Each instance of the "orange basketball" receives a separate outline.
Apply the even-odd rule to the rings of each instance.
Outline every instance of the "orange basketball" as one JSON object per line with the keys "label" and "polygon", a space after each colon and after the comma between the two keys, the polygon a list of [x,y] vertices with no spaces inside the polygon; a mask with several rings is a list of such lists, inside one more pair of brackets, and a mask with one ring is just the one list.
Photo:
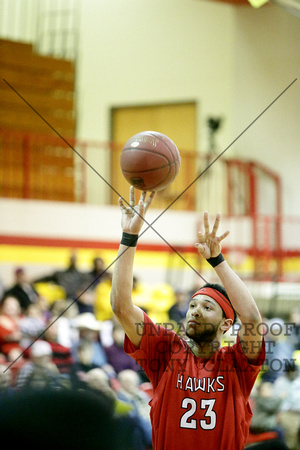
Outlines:
{"label": "orange basketball", "polygon": [[137,134],[130,138],[123,147],[121,154],[120,163],[122,172],[127,181],[136,188],[140,190],[153,191],[159,191],[167,187],[176,177],[179,171],[181,161],[179,152],[174,142],[167,136],[158,132],[152,131],[145,131]]}

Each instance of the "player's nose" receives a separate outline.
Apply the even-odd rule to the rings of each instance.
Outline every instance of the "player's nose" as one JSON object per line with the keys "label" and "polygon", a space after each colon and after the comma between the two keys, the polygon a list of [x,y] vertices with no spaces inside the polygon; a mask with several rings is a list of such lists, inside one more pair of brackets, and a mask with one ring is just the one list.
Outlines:
{"label": "player's nose", "polygon": [[192,312],[191,315],[194,317],[199,317],[200,315],[200,311],[199,307],[195,307]]}

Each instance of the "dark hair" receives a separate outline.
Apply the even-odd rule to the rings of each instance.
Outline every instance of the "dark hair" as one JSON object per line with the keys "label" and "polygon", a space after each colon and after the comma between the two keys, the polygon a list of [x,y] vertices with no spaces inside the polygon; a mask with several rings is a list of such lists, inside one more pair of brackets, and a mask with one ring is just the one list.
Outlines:
{"label": "dark hair", "polygon": [[[221,293],[229,302],[234,312],[234,324],[237,320],[237,316],[236,312],[233,307],[229,297],[224,287],[221,285],[217,283],[207,283],[203,286],[202,286],[203,288],[208,287],[206,288],[211,288]],[[225,319],[225,314],[223,310],[222,309],[223,316]]]}

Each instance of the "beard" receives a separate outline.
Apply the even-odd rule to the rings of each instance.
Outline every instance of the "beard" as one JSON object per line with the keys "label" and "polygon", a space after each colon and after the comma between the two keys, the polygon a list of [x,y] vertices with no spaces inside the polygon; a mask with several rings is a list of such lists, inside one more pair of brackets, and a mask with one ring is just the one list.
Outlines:
{"label": "beard", "polygon": [[218,329],[221,322],[217,323],[219,324],[215,324],[209,323],[199,324],[198,326],[190,327],[186,329],[186,336],[187,336],[191,339],[198,344],[203,343],[210,343],[214,341],[217,335]]}

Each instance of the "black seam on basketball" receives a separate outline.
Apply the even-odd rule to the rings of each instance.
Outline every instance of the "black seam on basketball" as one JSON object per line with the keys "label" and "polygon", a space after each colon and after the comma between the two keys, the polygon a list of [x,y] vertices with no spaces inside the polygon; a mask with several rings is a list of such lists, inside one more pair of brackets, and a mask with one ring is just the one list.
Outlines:
{"label": "black seam on basketball", "polygon": [[[165,180],[164,180],[160,182],[151,188],[153,190],[157,189],[159,186],[163,184]],[[166,178],[168,178],[169,175],[171,170],[171,166],[173,163],[174,162],[170,163],[169,162],[168,166],[164,166],[164,167],[168,167],[169,169],[168,173]]]}
{"label": "black seam on basketball", "polygon": [[[160,156],[165,159],[168,163],[168,165],[173,164],[177,162],[180,162],[180,156],[179,154],[176,160],[172,159],[174,160],[171,162],[167,159],[167,157],[160,153],[156,151],[152,150],[145,149],[139,148],[133,148],[135,149],[129,148],[124,148],[122,151],[122,153],[124,153],[128,151],[132,151],[137,150],[150,153],[153,154],[153,153]],[[166,166],[161,166],[164,167]],[[157,169],[152,169],[155,170]]]}
{"label": "black seam on basketball", "polygon": [[176,161],[174,162],[167,162],[169,163],[163,166],[158,167],[154,167],[156,168],[141,171],[141,170],[130,171],[122,169],[122,172],[127,174],[138,173],[145,174],[149,172],[151,172],[162,169],[168,167],[169,167],[169,172],[172,165],[175,165]]}
{"label": "black seam on basketball", "polygon": [[[174,165],[175,167],[175,169],[173,177],[169,182],[169,184],[171,184],[177,176],[178,172],[176,172],[176,162],[180,161],[180,156],[174,161],[173,161],[167,165],[158,168],[150,169],[146,171],[139,171],[138,173],[141,174],[146,174],[150,172],[154,171],[167,167],[169,167],[169,170],[167,176],[166,174],[166,179],[169,175],[171,170],[171,166]],[[164,183],[164,180],[151,187],[152,190],[154,190]],[[129,175],[132,174],[137,173],[135,170],[135,172],[124,171],[123,169],[123,174]]]}
{"label": "black seam on basketball", "polygon": [[168,149],[170,153],[173,160],[174,162],[174,158],[173,153],[169,146],[168,145],[161,137],[156,134],[148,133],[152,136],[155,137],[161,141]]}
{"label": "black seam on basketball", "polygon": [[[124,148],[122,151],[122,153],[128,151],[134,151],[136,150],[158,155],[165,159],[168,163],[169,165],[170,163],[166,156],[156,151],[151,149],[151,150],[141,148],[135,147],[137,148]],[[173,163],[173,162],[174,161],[170,162]]]}

